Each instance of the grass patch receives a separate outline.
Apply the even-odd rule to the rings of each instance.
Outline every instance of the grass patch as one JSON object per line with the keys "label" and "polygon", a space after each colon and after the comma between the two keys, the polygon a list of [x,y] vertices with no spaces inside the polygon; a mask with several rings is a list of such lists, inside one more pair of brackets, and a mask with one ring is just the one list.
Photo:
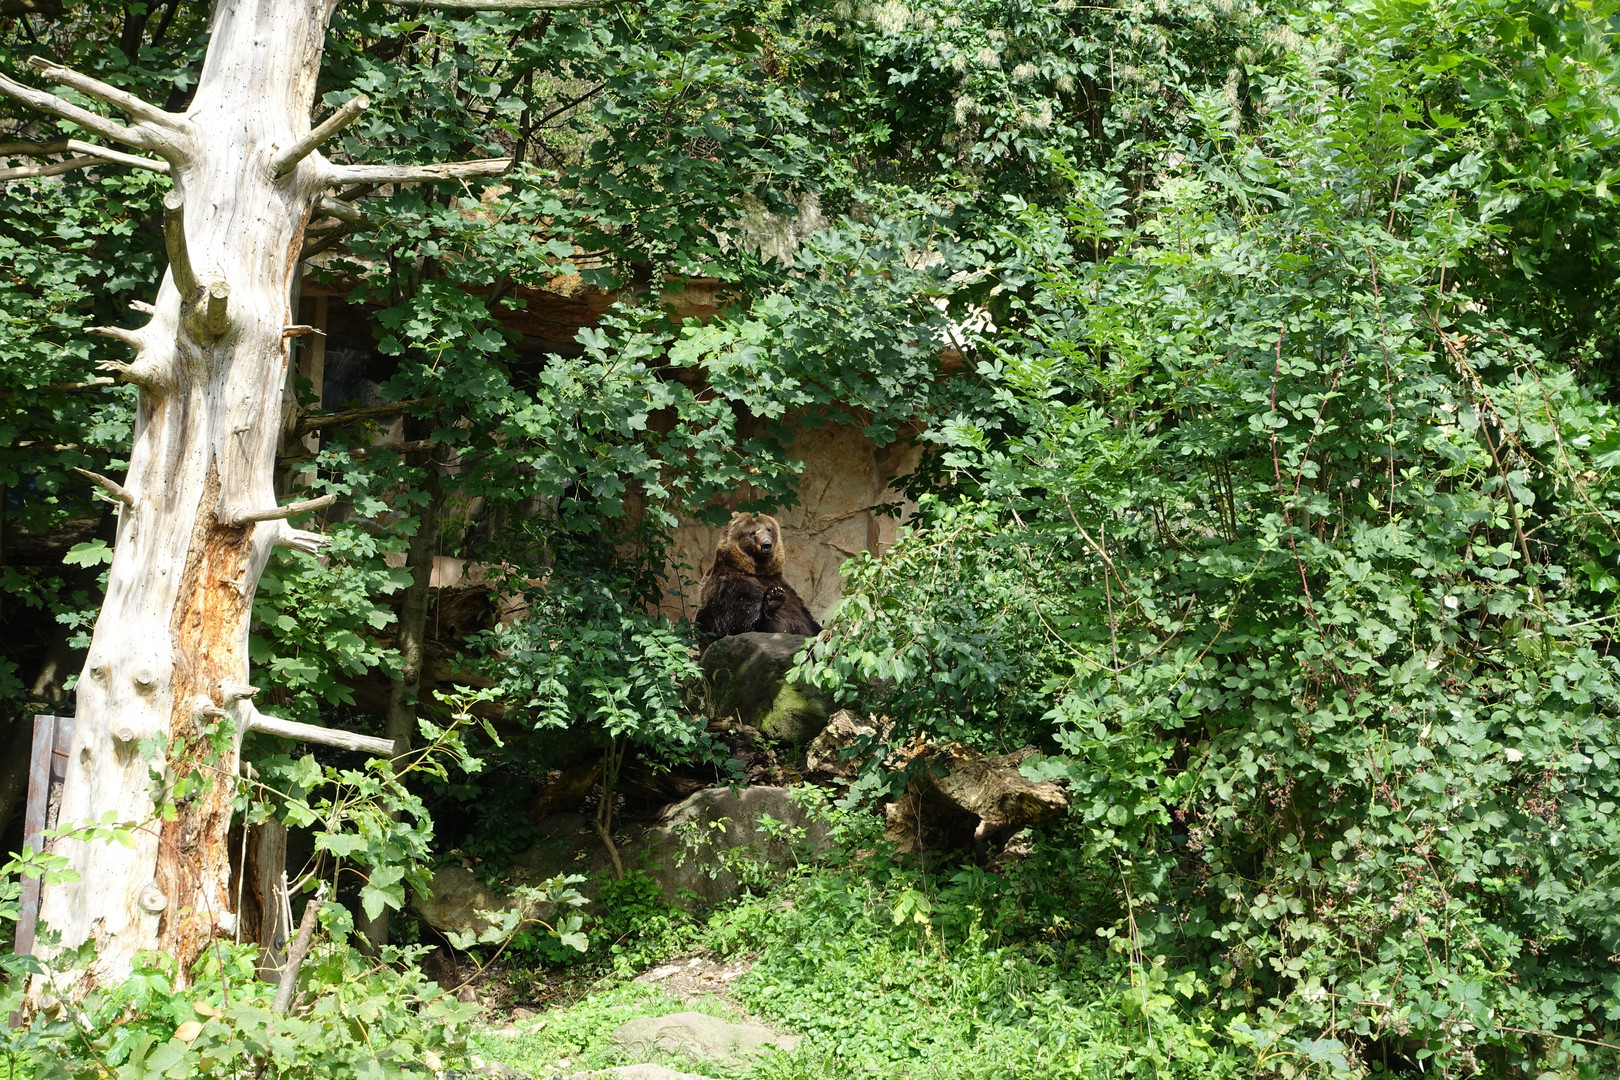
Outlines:
{"label": "grass patch", "polygon": [[[1194,977],[1151,963],[1144,971],[1119,954],[1065,935],[1013,938],[996,928],[1005,899],[979,874],[971,891],[932,888],[930,880],[903,870],[812,869],[765,897],[747,897],[710,918],[697,943],[722,957],[752,956],[754,968],[730,986],[730,996],[758,1019],[804,1038],[794,1053],[764,1056],[741,1072],[674,1057],[659,1063],[724,1080],[843,1080],[847,1078],[997,1080],[1146,1076],[1166,1080],[1220,1080],[1250,1071],[1220,1036],[1212,1012],[1195,1006],[1205,991]],[[515,1037],[480,1036],[479,1052],[538,1076],[633,1063],[608,1037],[628,1019],[693,1009],[727,1017],[727,1005],[714,999],[685,1002],[654,987],[606,980],[581,1001],[543,1013],[544,1024]]]}

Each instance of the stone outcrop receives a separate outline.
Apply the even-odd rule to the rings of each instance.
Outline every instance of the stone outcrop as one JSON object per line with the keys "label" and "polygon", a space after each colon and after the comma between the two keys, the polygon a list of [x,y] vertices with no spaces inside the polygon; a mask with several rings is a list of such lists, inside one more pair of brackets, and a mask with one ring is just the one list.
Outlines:
{"label": "stone outcrop", "polygon": [[411,908],[425,923],[445,933],[480,933],[491,924],[476,912],[501,910],[505,901],[480,881],[470,870],[455,866],[440,868],[433,873],[430,895],[412,892]]}
{"label": "stone outcrop", "polygon": [[793,801],[790,789],[773,786],[756,786],[734,791],[729,788],[710,788],[696,793],[675,807],[626,854],[626,864],[643,866],[672,903],[692,894],[710,906],[739,893],[742,889],[794,864],[801,856],[826,849],[829,842],[825,826],[811,819],[802,806]]}
{"label": "stone outcrop", "polygon": [[[670,809],[661,822],[651,827],[629,827],[619,849],[625,868],[645,870],[671,904],[697,901],[711,906],[740,893],[742,889],[796,864],[797,859],[828,847],[827,830],[792,799],[790,789],[763,785],[743,788],[709,788],[698,791]],[[586,896],[594,895],[592,882],[612,875],[611,862],[586,816],[558,813],[537,824],[542,840],[512,860],[512,868],[522,881],[539,882],[562,874],[581,874],[592,880],[579,887]],[[452,867],[435,872],[433,898],[414,897],[412,907],[426,922],[444,931],[484,927],[472,912],[499,909],[502,901],[469,871]]]}
{"label": "stone outcrop", "polygon": [[[811,428],[807,419],[790,447],[790,455],[802,463],[794,507],[770,509],[780,520],[787,558],[784,576],[819,621],[824,621],[843,593],[840,569],[844,561],[862,550],[880,554],[896,537],[897,527],[916,507],[890,486],[893,479],[912,471],[920,457],[918,448],[902,441],[878,448],[855,425],[831,424]],[[712,562],[721,528],[683,517],[671,538],[665,587],[669,598],[661,609],[671,616],[695,617],[699,607],[698,582],[705,567]],[[736,510],[750,493],[741,491],[725,508]]]}
{"label": "stone outcrop", "polygon": [[720,639],[708,647],[700,661],[704,675],[704,704],[711,716],[758,729],[766,737],[797,745],[807,743],[821,731],[834,707],[830,698],[819,690],[787,683],[786,677],[798,652],[809,639],[800,635],[751,632]]}
{"label": "stone outcrop", "polygon": [[779,1033],[761,1024],[745,1021],[729,1021],[697,1012],[682,1012],[659,1017],[639,1017],[626,1022],[612,1033],[611,1040],[633,1055],[646,1057],[669,1054],[679,1054],[700,1062],[713,1062],[728,1069],[742,1069],[767,1049],[790,1051],[798,1044],[798,1037]]}

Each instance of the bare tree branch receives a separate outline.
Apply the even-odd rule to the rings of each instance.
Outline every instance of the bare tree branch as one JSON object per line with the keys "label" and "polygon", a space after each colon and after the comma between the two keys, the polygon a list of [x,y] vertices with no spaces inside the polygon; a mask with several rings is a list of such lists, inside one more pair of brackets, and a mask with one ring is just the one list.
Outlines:
{"label": "bare tree branch", "polygon": [[406,401],[392,402],[336,413],[306,415],[299,420],[295,434],[300,437],[318,429],[342,426],[398,415],[412,407],[422,403],[422,399],[412,399]]}
{"label": "bare tree branch", "polygon": [[364,214],[351,202],[323,195],[317,199],[314,209],[316,215],[338,219],[350,225],[358,226],[368,222]]}
{"label": "bare tree branch", "polygon": [[316,532],[294,528],[283,521],[274,542],[275,546],[290,548],[312,554],[318,554],[322,548],[331,542],[331,538]]}
{"label": "bare tree branch", "polygon": [[170,129],[179,134],[182,119],[176,114],[170,113],[132,94],[36,55],[29,58],[26,63],[40,72],[51,82],[67,86],[114,106],[140,122]]}
{"label": "bare tree branch", "polygon": [[[296,989],[299,970],[311,947],[318,914],[324,902],[326,887],[323,881],[315,896],[308,901],[295,939],[286,956],[272,1007],[276,1013],[286,1014],[290,1009]],[[286,892],[288,888],[284,872],[282,878],[282,892]]]}
{"label": "bare tree branch", "polygon": [[17,141],[0,143],[0,157],[23,155],[34,157],[64,153],[67,149],[68,140],[61,139],[44,143],[25,141]]}
{"label": "bare tree branch", "polygon": [[108,161],[127,165],[163,174],[169,174],[173,168],[168,162],[125,153],[75,139],[67,139],[66,143],[67,149],[83,154],[90,154]]}
{"label": "bare tree branch", "polygon": [[111,495],[116,501],[126,506],[133,508],[136,502],[135,498],[126,488],[107,477],[75,466],[73,471],[87,478]]}
{"label": "bare tree branch", "polygon": [[255,711],[245,726],[245,731],[260,732],[285,738],[333,746],[345,749],[370,753],[377,756],[394,757],[396,747],[392,741],[345,731],[269,717]]}
{"label": "bare tree branch", "polygon": [[313,499],[254,510],[246,510],[235,508],[222,508],[217,516],[221,524],[230,527],[239,527],[252,523],[279,520],[329,507],[336,502],[336,495],[329,494]]}
{"label": "bare tree branch", "polygon": [[74,105],[52,94],[29,87],[0,74],[0,92],[38,110],[70,121],[108,140],[130,144],[151,152],[173,151],[173,144],[150,129],[132,128]]}
{"label": "bare tree branch", "polygon": [[20,167],[0,170],[0,181],[56,175],[96,165],[106,163],[100,156],[91,157],[85,156],[44,165]]}
{"label": "bare tree branch", "polygon": [[272,160],[271,169],[273,177],[280,178],[289,172],[301,161],[317,148],[345,127],[354,122],[369,105],[369,99],[362,93],[348,102],[286,150],[278,152]]}
{"label": "bare tree branch", "polygon": [[312,258],[334,247],[344,239],[351,231],[349,226],[344,225],[327,232],[312,242],[306,243],[300,251],[298,258],[301,262]]}
{"label": "bare tree branch", "polygon": [[195,290],[198,284],[190,258],[185,234],[183,200],[179,190],[172,190],[164,195],[163,233],[174,283],[183,298],[189,297]]}
{"label": "bare tree branch", "polygon": [[432,182],[497,175],[510,167],[511,158],[492,159],[424,165],[342,165],[327,163],[325,178],[329,184],[371,183],[378,184]]}

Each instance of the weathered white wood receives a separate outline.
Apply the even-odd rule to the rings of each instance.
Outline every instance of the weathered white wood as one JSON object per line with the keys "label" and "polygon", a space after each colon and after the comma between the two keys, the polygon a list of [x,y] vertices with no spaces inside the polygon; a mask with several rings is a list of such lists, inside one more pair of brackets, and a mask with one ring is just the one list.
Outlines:
{"label": "weathered white wood", "polygon": [[[404,183],[492,175],[507,167],[507,160],[416,166],[335,166],[314,149],[354,106],[312,132],[309,121],[327,22],[337,0],[217,0],[210,18],[210,40],[193,103],[185,115],[169,114],[101,82],[46,62],[35,63],[51,79],[118,107],[135,121],[126,126],[0,75],[0,92],[110,139],[158,154],[168,163],[174,187],[165,201],[164,236],[171,263],[141,328],[100,330],[135,349],[134,361],[101,364],[141,389],[125,482],[91,478],[136,512],[121,514],[106,596],[77,689],[77,721],[59,817],[64,828],[116,820],[131,827],[131,845],[64,836],[55,843],[79,879],[46,887],[40,917],[68,949],[93,940],[96,960],[51,989],[76,996],[127,977],[136,953],[157,948],[176,958],[182,981],[211,940],[234,929],[227,839],[242,733],[249,728],[391,756],[393,742],[266,718],[252,704],[247,645],[254,591],[275,545],[316,553],[326,540],[283,519],[329,505],[331,497],[278,506],[272,481],[287,369],[292,287],[309,217],[324,189],[335,183]],[[172,793],[181,779],[193,786],[179,798]]]}
{"label": "weathered white wood", "polygon": [[129,154],[74,139],[68,139],[66,149],[83,154],[89,154],[104,160],[127,165],[162,174],[169,174],[172,168],[168,162]]}
{"label": "weathered white wood", "polygon": [[32,166],[23,166],[0,170],[0,181],[57,175],[103,163],[103,159],[99,155],[72,158],[64,161]]}
{"label": "weathered white wood", "polygon": [[247,723],[247,730],[260,732],[285,738],[389,757],[394,754],[394,743],[388,740],[336,729],[332,729],[255,714]]}
{"label": "weathered white wood", "polygon": [[60,85],[65,85],[112,105],[135,119],[161,127],[173,127],[177,117],[127,92],[36,55],[29,58],[26,63],[42,73],[47,79]]}
{"label": "weathered white wood", "polygon": [[[122,142],[163,156],[173,164],[187,156],[190,150],[189,132],[183,117],[165,112],[122,91],[118,91],[86,76],[70,73],[83,84],[75,87],[128,111],[138,112],[135,125],[127,126],[70,103],[56,96],[19,83],[0,74],[0,91],[41,111],[61,117],[111,141]],[[68,70],[49,64],[48,78]],[[89,86],[112,92],[112,97],[92,92]]]}
{"label": "weathered white wood", "polygon": [[[140,511],[121,515],[106,597],[78,687],[78,720],[60,816],[64,826],[112,818],[135,825],[133,845],[63,838],[56,845],[82,880],[46,888],[41,919],[70,947],[93,939],[98,957],[74,982],[74,994],[126,977],[136,952],[156,948],[175,956],[183,974],[213,938],[234,924],[226,845],[241,729],[256,713],[247,697],[227,701],[224,684],[247,684],[252,594],[284,523],[227,525],[216,516],[219,506],[274,507],[272,469],[287,354],[282,328],[292,322],[289,299],[303,227],[323,181],[312,163],[302,163],[278,181],[270,168],[276,147],[293,145],[307,130],[331,0],[236,0],[214,6],[209,47],[192,106],[184,116],[166,114],[62,69],[45,68],[50,78],[112,103],[136,120],[128,128],[0,77],[0,91],[115,140],[159,154],[171,164],[174,184],[165,229],[172,260],[146,325],[118,336],[136,349],[135,362],[111,367],[142,388],[125,487]],[[207,783],[175,802],[169,821],[157,812],[152,769],[171,784],[185,776]],[[221,753],[203,731],[221,721],[238,732]]]}
{"label": "weathered white wood", "polygon": [[221,509],[218,514],[221,523],[234,528],[252,523],[279,520],[329,507],[336,502],[336,495],[328,494],[314,499],[301,501],[279,506],[275,505],[256,510],[236,509]]}
{"label": "weathered white wood", "polygon": [[342,106],[329,117],[287,149],[278,153],[272,161],[272,172],[279,179],[317,148],[355,120],[369,106],[369,99],[364,95],[359,95]]}
{"label": "weathered white wood", "polygon": [[361,183],[378,184],[432,182],[497,175],[510,167],[511,158],[501,158],[470,161],[421,165],[341,165],[323,161],[325,181],[330,185]]}

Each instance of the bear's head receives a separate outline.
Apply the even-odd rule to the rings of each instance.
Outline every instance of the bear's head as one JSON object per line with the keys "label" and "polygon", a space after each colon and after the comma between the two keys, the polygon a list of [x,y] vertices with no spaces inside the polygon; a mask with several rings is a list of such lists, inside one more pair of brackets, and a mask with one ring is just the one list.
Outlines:
{"label": "bear's head", "polygon": [[731,520],[722,532],[718,547],[718,558],[743,572],[758,575],[781,573],[785,560],[779,522],[772,516],[734,513]]}

